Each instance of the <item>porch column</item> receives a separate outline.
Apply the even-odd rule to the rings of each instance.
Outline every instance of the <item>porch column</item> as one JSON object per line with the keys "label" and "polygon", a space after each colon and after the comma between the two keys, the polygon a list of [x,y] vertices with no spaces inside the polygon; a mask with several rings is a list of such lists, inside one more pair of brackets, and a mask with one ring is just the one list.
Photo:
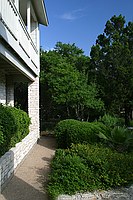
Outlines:
{"label": "porch column", "polygon": [[6,79],[5,75],[1,70],[0,73],[0,103],[5,104],[6,104]]}
{"label": "porch column", "polygon": [[40,128],[39,123],[39,77],[36,77],[35,81],[29,84],[28,89],[28,112],[31,119],[30,131],[32,132],[36,132],[35,133],[38,139],[40,137],[39,128]]}
{"label": "porch column", "polygon": [[11,77],[7,77],[6,88],[6,93],[7,97],[6,101],[7,105],[12,106],[14,106],[14,83],[11,79]]}

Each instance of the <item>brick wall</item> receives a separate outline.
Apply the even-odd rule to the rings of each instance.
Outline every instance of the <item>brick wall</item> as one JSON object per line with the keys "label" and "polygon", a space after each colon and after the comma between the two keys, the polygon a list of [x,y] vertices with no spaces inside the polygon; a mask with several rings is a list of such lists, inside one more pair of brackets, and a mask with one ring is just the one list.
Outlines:
{"label": "brick wall", "polygon": [[19,143],[13,148],[12,148],[0,158],[0,192],[4,187],[9,179],[14,173],[14,172],[17,167],[28,153],[37,141],[36,137],[36,133],[35,132],[31,132],[22,140],[23,141]]}
{"label": "brick wall", "polygon": [[39,78],[38,76],[34,82],[29,84],[28,89],[28,111],[29,115],[31,118],[30,132],[31,131],[37,132],[36,133],[36,137],[38,138],[40,137],[39,122]]}
{"label": "brick wall", "polygon": [[[14,172],[17,167],[28,153],[37,141],[37,140],[40,136],[39,123],[39,77],[37,77],[35,81],[30,83],[29,82],[28,91],[28,112],[31,119],[30,132],[24,139],[13,148],[0,158],[0,192],[4,187],[9,179],[14,173]],[[13,83],[7,76],[7,81],[5,74],[0,71],[0,103],[4,103],[2,104],[8,103],[8,104],[13,106],[14,104],[14,90]]]}

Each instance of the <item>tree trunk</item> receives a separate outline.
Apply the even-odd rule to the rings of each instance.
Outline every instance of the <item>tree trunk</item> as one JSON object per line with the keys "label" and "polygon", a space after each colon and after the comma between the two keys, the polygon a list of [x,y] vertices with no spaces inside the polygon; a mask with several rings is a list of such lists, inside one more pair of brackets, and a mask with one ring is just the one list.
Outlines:
{"label": "tree trunk", "polygon": [[67,107],[67,111],[68,119],[70,116],[70,111],[68,105]]}
{"label": "tree trunk", "polygon": [[130,106],[125,105],[125,125],[128,126],[129,126],[130,118],[131,114],[130,116],[131,111]]}

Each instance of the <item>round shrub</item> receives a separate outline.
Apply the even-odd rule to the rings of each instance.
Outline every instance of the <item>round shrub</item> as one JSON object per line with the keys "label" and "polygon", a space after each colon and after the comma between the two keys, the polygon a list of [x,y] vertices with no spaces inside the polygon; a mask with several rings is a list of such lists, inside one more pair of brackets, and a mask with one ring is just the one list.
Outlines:
{"label": "round shrub", "polygon": [[99,142],[100,140],[100,138],[98,136],[99,132],[103,132],[105,131],[105,127],[102,123],[98,122],[93,122],[91,123],[87,122],[83,122],[76,120],[71,119],[67,119],[67,120],[60,121],[57,125],[55,129],[55,134],[57,141],[58,147],[61,148],[66,148],[70,147],[73,142],[74,144],[81,143],[92,143]]}
{"label": "round shrub", "polygon": [[14,133],[13,138],[12,136],[10,146],[12,146],[10,147],[15,146],[15,144],[19,142],[27,135],[28,135],[29,131],[30,119],[26,112],[23,111],[23,110],[15,108],[14,106],[14,108],[10,107],[9,109],[11,109],[12,116],[14,117],[17,127],[17,129]]}
{"label": "round shrub", "polygon": [[10,145],[11,139],[13,136],[13,135],[17,130],[17,126],[14,118],[9,107],[1,105],[0,106],[0,125],[2,128],[1,133],[2,131],[3,138],[3,142],[0,147],[0,155],[4,154],[7,150],[8,151]]}
{"label": "round shrub", "polygon": [[17,143],[21,141],[29,132],[29,128],[30,120],[29,116],[23,111],[14,107],[6,106],[4,106],[0,104],[0,139],[2,139],[0,143],[0,156],[2,155]]}
{"label": "round shrub", "polygon": [[2,126],[0,126],[0,146],[3,144],[4,140],[3,131],[2,130]]}

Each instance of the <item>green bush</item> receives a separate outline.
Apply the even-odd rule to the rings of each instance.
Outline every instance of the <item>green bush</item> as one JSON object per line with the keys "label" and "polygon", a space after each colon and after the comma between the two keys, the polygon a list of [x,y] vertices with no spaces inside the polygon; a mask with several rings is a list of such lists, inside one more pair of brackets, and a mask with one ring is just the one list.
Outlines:
{"label": "green bush", "polygon": [[0,133],[0,139],[2,139],[2,141],[0,144],[0,156],[2,155],[12,147],[16,145],[15,144],[19,142],[29,133],[29,129],[30,119],[27,114],[23,111],[14,107],[0,105],[0,128],[1,126]]}
{"label": "green bush", "polygon": [[101,122],[107,127],[112,129],[113,128],[116,126],[124,126],[124,120],[121,118],[117,118],[119,117],[112,116],[108,114],[106,114],[102,117],[100,117],[98,121]]}
{"label": "green bush", "polygon": [[131,127],[133,127],[133,120],[130,120],[129,125]]}
{"label": "green bush", "polygon": [[125,127],[115,126],[115,127],[111,129],[112,128],[108,129],[108,127],[105,132],[99,132],[98,136],[99,136],[100,140],[101,138],[103,142],[108,146],[115,149],[116,150],[120,152],[129,151],[133,150],[133,131],[131,130],[129,130]]}
{"label": "green bush", "polygon": [[25,137],[26,137],[27,134],[28,136],[29,131],[30,119],[26,112],[25,112],[21,110],[16,108],[12,108],[10,107],[12,114],[13,115],[16,122],[17,128],[17,130],[11,139],[11,141],[10,145],[11,147],[16,145],[15,144],[19,142]]}
{"label": "green bush", "polygon": [[98,136],[102,139],[102,142],[106,143],[106,144],[112,148],[113,148],[120,152],[124,151],[128,151],[133,149],[133,132],[132,130],[128,130],[124,125],[124,123],[123,119],[111,116],[111,115],[106,114],[101,118],[100,117],[99,122],[103,123],[106,127],[106,131],[102,132],[99,132]]}
{"label": "green bush", "polygon": [[48,188],[49,194],[53,199],[55,195],[56,196],[58,196],[60,194],[72,194],[76,191],[81,191],[82,188],[86,188],[87,190],[86,183],[86,175],[90,172],[86,166],[82,161],[82,160],[79,156],[75,155],[71,155],[62,150],[58,150],[57,149],[55,158],[52,163],[52,172],[50,182]]}
{"label": "green bush", "polygon": [[4,140],[3,131],[2,130],[2,126],[0,126],[0,146],[3,144]]}
{"label": "green bush", "polygon": [[126,154],[117,152],[112,150],[113,149],[103,147],[102,145],[80,144],[75,145],[73,144],[71,149],[63,150],[57,150],[55,156],[51,165],[51,173],[48,188],[48,192],[51,198],[54,199],[60,194],[73,194],[78,192],[82,192],[98,190],[105,190],[118,187],[127,185],[133,183],[133,166],[132,168],[133,160],[133,153]]}
{"label": "green bush", "polygon": [[66,148],[70,147],[73,142],[74,144],[81,143],[95,143],[100,141],[99,136],[98,138],[98,134],[99,132],[103,132],[105,131],[105,127],[102,123],[98,122],[93,122],[91,123],[87,122],[83,122],[71,119],[67,119],[69,120],[64,120],[59,122],[56,127],[55,130],[55,134],[57,142],[59,148]]}

